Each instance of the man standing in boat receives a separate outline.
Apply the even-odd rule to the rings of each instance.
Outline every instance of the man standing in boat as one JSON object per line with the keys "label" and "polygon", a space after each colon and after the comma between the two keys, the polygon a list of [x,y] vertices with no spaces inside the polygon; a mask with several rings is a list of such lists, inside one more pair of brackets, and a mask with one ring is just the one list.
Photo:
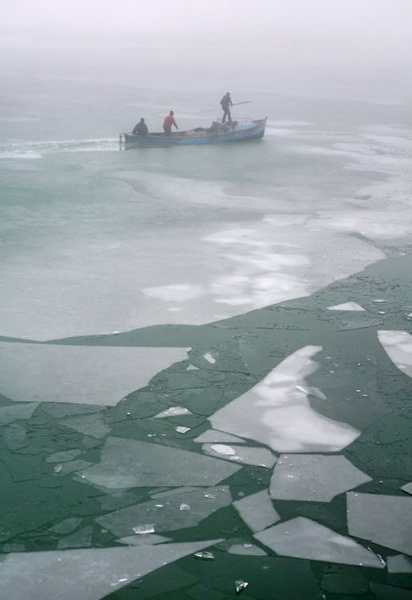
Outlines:
{"label": "man standing in boat", "polygon": [[166,116],[163,123],[163,127],[165,135],[169,136],[172,132],[172,128],[173,124],[178,130],[178,127],[174,118],[174,112],[170,111],[169,115]]}
{"label": "man standing in boat", "polygon": [[226,115],[228,118],[228,122],[231,123],[231,116],[229,106],[233,106],[233,103],[229,92],[227,92],[223,97],[221,101],[220,102],[221,105],[223,110],[223,114],[222,123],[224,123],[226,119]]}

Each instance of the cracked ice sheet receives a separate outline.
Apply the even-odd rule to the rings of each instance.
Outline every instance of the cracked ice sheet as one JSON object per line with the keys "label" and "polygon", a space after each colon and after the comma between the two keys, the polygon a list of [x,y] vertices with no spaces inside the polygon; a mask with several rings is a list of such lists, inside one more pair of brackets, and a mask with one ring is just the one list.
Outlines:
{"label": "cracked ice sheet", "polygon": [[343,456],[306,455],[294,455],[290,456],[282,455],[279,459],[273,473],[270,484],[270,495],[273,499],[284,500],[301,500],[323,502],[329,502],[337,495],[358,486],[372,479],[355,467]]}
{"label": "cracked ice sheet", "polygon": [[322,561],[363,566],[368,567],[381,568],[385,566],[377,556],[351,539],[338,534],[324,526],[304,517],[297,518],[287,521],[258,533],[254,534],[255,538],[281,556],[287,556]]}
{"label": "cracked ice sheet", "polygon": [[209,457],[196,453],[158,444],[115,437],[108,437],[101,453],[101,462],[88,469],[81,474],[82,479],[90,482],[96,485],[114,489],[152,486],[179,487],[187,485],[192,486],[206,486],[215,485],[238,471],[240,467],[221,460]]}
{"label": "cracked ice sheet", "polygon": [[274,508],[267,491],[265,490],[233,502],[233,505],[245,523],[252,531],[257,532],[266,528],[280,520],[280,517]]}
{"label": "cracked ice sheet", "polygon": [[262,466],[260,467],[272,468],[277,459],[267,448],[261,448],[245,446],[241,446],[241,447],[233,445],[230,446],[221,444],[206,444],[201,445],[204,452],[212,456],[220,457],[222,459],[249,465]]}
{"label": "cracked ice sheet", "polygon": [[264,444],[279,452],[299,452],[310,451],[335,452],[347,446],[360,435],[359,431],[344,423],[330,419],[319,414],[311,408],[307,395],[305,378],[319,367],[311,358],[323,348],[316,346],[305,346],[289,356],[283,361],[265,378],[253,388],[215,413],[209,418],[214,428],[239,436],[252,439]]}
{"label": "cracked ice sheet", "polygon": [[3,426],[14,422],[20,420],[25,420],[30,418],[39,404],[37,403],[31,403],[27,404],[17,405],[12,405],[0,408],[0,425]]}
{"label": "cracked ice sheet", "polygon": [[108,530],[116,536],[129,536],[135,532],[134,528],[144,524],[150,524],[156,532],[172,531],[196,526],[203,520],[221,508],[231,504],[232,498],[228,486],[222,486],[213,488],[204,488],[197,490],[142,503],[99,517],[95,520],[103,527]]}
{"label": "cracked ice sheet", "polygon": [[398,331],[390,330],[388,331],[382,330],[377,332],[379,340],[392,362],[396,365],[397,368],[410,377],[412,377],[412,335],[404,331]]}
{"label": "cracked ice sheet", "polygon": [[76,597],[86,600],[100,600],[136,579],[141,577],[181,558],[213,545],[222,540],[210,540],[191,543],[183,543],[121,548],[85,549],[76,550],[54,551],[9,554],[5,560],[0,564],[1,590],[5,598],[13,598],[13,600],[43,600],[47,598],[55,598],[57,589],[59,600],[71,600]]}
{"label": "cracked ice sheet", "polygon": [[398,551],[407,554],[412,555],[412,498],[401,496],[394,496],[348,492],[347,497],[347,511],[348,531],[352,535]]}
{"label": "cracked ice sheet", "polygon": [[99,348],[93,347],[14,343],[0,342],[0,393],[15,401],[34,401],[76,403],[102,405],[115,405],[129,393],[145,386],[155,374],[173,363],[188,358],[184,349],[162,348]]}

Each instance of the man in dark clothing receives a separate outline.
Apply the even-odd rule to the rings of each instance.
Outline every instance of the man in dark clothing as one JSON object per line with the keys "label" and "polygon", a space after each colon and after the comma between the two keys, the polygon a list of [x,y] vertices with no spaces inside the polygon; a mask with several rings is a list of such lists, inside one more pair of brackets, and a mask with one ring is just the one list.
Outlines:
{"label": "man in dark clothing", "polygon": [[139,123],[137,124],[133,130],[133,134],[144,136],[148,134],[148,128],[146,124],[145,123],[144,118],[141,118]]}
{"label": "man in dark clothing", "polygon": [[222,123],[224,123],[226,119],[226,115],[228,117],[228,121],[230,124],[231,120],[231,116],[229,106],[233,105],[229,91],[223,97],[220,103],[224,112],[223,114]]}

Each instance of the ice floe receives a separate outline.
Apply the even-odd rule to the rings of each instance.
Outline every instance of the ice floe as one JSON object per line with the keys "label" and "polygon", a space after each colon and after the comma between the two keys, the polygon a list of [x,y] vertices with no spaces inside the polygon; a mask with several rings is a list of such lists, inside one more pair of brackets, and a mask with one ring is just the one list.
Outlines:
{"label": "ice floe", "polygon": [[148,534],[144,535],[133,535],[120,538],[115,541],[125,545],[133,546],[152,545],[156,545],[160,543],[165,543],[171,541],[171,538],[166,537],[155,534]]}
{"label": "ice floe", "polygon": [[397,555],[388,557],[387,562],[387,569],[389,573],[412,573],[412,558],[399,554],[401,555]]}
{"label": "ice floe", "polygon": [[331,306],[327,308],[328,310],[345,311],[365,311],[365,310],[362,306],[355,302],[348,302],[342,304]]}
{"label": "ice floe", "polygon": [[284,500],[301,500],[323,502],[329,502],[338,494],[345,492],[371,480],[371,478],[355,467],[343,456],[329,456],[313,455],[282,455],[278,460],[273,473],[270,484],[270,496],[275,499]]}
{"label": "ice floe", "polygon": [[392,362],[404,373],[410,377],[412,377],[412,335],[404,331],[382,330],[378,332],[379,340]]}
{"label": "ice floe", "polygon": [[1,586],[4,597],[19,600],[55,598],[57,589],[60,600],[71,600],[76,597],[86,600],[100,600],[131,582],[163,566],[211,545],[221,540],[211,540],[198,542],[155,545],[147,546],[34,552],[16,553],[9,554],[0,565]]}
{"label": "ice floe", "polygon": [[100,439],[108,435],[111,429],[105,422],[100,412],[89,415],[83,415],[64,419],[60,421],[60,424],[64,426],[79,432],[85,435]]}
{"label": "ice floe", "polygon": [[350,538],[340,535],[326,527],[304,517],[298,517],[254,534],[255,538],[281,556],[287,556],[321,561],[332,562],[378,568],[385,567],[380,558]]}
{"label": "ice floe", "polygon": [[272,468],[277,459],[268,449],[255,447],[218,444],[209,444],[207,443],[202,445],[203,451],[212,456],[218,456],[226,460],[234,461],[239,463],[264,467],[268,468]]}
{"label": "ice floe", "polygon": [[351,535],[362,538],[406,554],[412,554],[412,498],[401,496],[395,496],[349,492],[347,496],[347,512],[348,530]]}
{"label": "ice floe", "polygon": [[26,403],[28,404],[15,405],[11,405],[3,407],[0,407],[0,425],[2,426],[7,425],[16,421],[29,419],[33,414],[39,404],[37,403]]}
{"label": "ice floe", "polygon": [[245,443],[245,440],[229,434],[213,429],[209,429],[194,439],[195,442],[204,443],[238,443]]}
{"label": "ice floe", "polygon": [[317,369],[317,365],[311,358],[323,348],[316,346],[306,346],[295,352],[284,360],[264,379],[253,388],[215,413],[209,419],[215,429],[258,441],[279,452],[329,451],[333,452],[341,450],[359,436],[360,432],[347,424],[324,417],[312,409],[305,390],[306,383],[305,378]]}
{"label": "ice floe", "polygon": [[115,437],[108,437],[101,453],[101,462],[83,472],[82,477],[93,484],[109,488],[125,488],[155,486],[164,486],[177,487],[188,485],[208,486],[217,484],[237,471],[240,467],[230,463],[196,453],[157,444]]}
{"label": "ice floe", "polygon": [[266,528],[280,520],[280,517],[274,508],[267,491],[261,491],[233,502],[233,505],[245,523],[252,531],[257,532]]}
{"label": "ice floe", "polygon": [[401,487],[401,489],[407,493],[412,495],[412,482],[408,483]]}
{"label": "ice floe", "polygon": [[246,544],[234,544],[228,548],[228,554],[233,554],[251,556],[265,556],[268,554],[264,550],[252,544],[244,543]]}
{"label": "ice floe", "polygon": [[202,488],[198,490],[186,492],[163,498],[141,503],[97,518],[96,521],[103,527],[117,536],[127,536],[132,534],[140,523],[150,523],[153,527],[153,533],[176,530],[194,526],[221,508],[231,504],[232,498],[228,486],[210,488]]}
{"label": "ice floe", "polygon": [[154,375],[174,362],[184,360],[187,356],[186,351],[175,348],[96,347],[0,342],[0,367],[1,393],[12,400],[21,401],[63,402],[108,405],[115,405],[129,393],[147,385]]}

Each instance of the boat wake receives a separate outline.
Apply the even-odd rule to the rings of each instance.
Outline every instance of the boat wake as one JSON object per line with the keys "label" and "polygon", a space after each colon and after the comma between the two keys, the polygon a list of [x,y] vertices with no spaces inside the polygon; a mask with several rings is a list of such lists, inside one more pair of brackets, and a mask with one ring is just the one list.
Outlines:
{"label": "boat wake", "polygon": [[119,147],[117,138],[105,138],[103,139],[72,140],[58,141],[49,141],[29,142],[2,144],[0,146],[0,159],[11,159],[15,158],[20,159],[32,159],[41,158],[46,154],[59,152],[104,151],[117,151]]}

